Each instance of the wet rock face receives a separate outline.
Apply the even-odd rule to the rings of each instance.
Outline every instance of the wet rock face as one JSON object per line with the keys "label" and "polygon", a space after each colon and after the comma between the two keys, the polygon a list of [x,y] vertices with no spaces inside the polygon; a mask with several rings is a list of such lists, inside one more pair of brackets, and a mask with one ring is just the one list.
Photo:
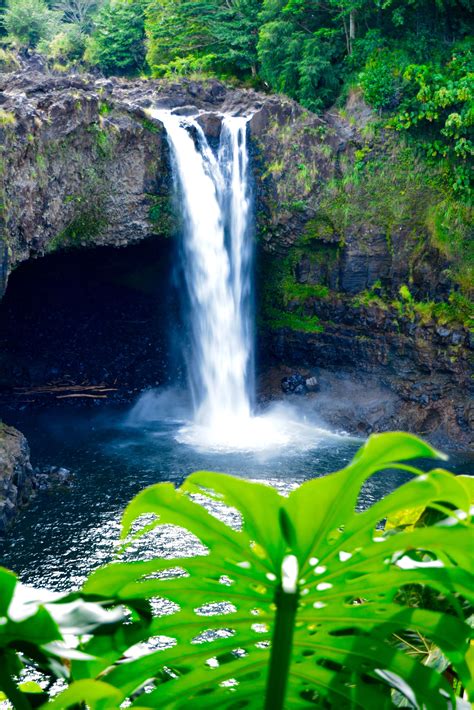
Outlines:
{"label": "wet rock face", "polygon": [[391,258],[385,234],[376,233],[367,235],[362,244],[354,235],[349,239],[344,250],[340,265],[340,290],[347,293],[355,294],[372,287],[377,280],[386,282],[390,274]]}
{"label": "wet rock face", "polygon": [[393,312],[373,306],[354,307],[341,299],[336,302],[317,302],[313,305],[323,327],[321,333],[308,333],[285,329],[267,333],[262,347],[268,364],[307,368],[307,374],[315,374],[323,384],[322,396],[316,395],[315,406],[319,415],[331,424],[356,434],[401,429],[425,436],[441,447],[470,448],[474,443],[474,412],[471,380],[473,347],[466,332],[461,329],[441,328],[434,323],[422,325],[395,316]]}
{"label": "wet rock face", "polygon": [[45,491],[57,488],[70,488],[73,484],[73,475],[71,470],[56,466],[46,466],[42,468],[33,468],[30,462],[30,453],[28,444],[24,435],[16,429],[0,422],[0,538],[6,533],[14,521],[20,510],[26,506],[39,491]]}
{"label": "wet rock face", "polygon": [[34,73],[28,77],[23,74],[0,78],[2,108],[12,117],[10,123],[0,128],[2,146],[3,174],[1,188],[4,204],[1,272],[8,273],[18,262],[62,248],[107,244],[119,246],[135,242],[155,232],[155,225],[149,213],[160,196],[169,194],[169,178],[163,138],[158,126],[152,133],[143,122],[143,116],[120,104],[109,106],[101,83],[75,77],[57,78]]}
{"label": "wet rock face", "polygon": [[7,530],[17,514],[19,509],[27,503],[34,494],[36,486],[34,474],[29,458],[29,448],[25,436],[12,427],[0,423],[0,537]]}
{"label": "wet rock face", "polygon": [[318,117],[285,97],[269,96],[245,89],[229,89],[219,81],[130,81],[73,75],[55,76],[32,69],[0,75],[0,105],[8,118],[0,127],[1,160],[0,194],[4,209],[0,219],[0,297],[4,290],[8,274],[20,261],[64,248],[104,245],[125,246],[152,235],[161,236],[173,233],[174,221],[170,204],[171,182],[168,146],[161,123],[145,113],[150,106],[169,109],[181,115],[199,114],[198,122],[212,141],[219,137],[223,113],[250,116],[249,126],[259,238],[265,253],[287,256],[296,246],[301,283],[317,283],[353,295],[380,281],[392,293],[409,280],[416,296],[420,298],[444,298],[449,291],[449,266],[434,249],[419,247],[423,240],[409,220],[389,233],[372,220],[341,231],[321,209],[320,200],[331,180],[341,176],[341,165],[350,163],[363,141],[359,132],[370,118],[370,110],[356,103],[351,109],[353,120],[344,120],[334,112]]}

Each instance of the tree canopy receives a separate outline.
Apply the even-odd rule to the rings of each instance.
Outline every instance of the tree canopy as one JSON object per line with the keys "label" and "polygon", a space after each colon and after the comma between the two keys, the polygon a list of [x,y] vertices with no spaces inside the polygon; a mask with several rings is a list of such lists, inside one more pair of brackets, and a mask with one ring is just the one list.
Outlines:
{"label": "tree canopy", "polygon": [[41,49],[55,63],[94,66],[107,75],[136,75],[142,72],[155,77],[196,74],[240,81],[264,90],[285,93],[313,111],[322,111],[344,98],[350,90],[359,86],[367,103],[381,114],[388,114],[388,125],[420,141],[427,158],[441,164],[448,184],[459,195],[469,196],[473,149],[470,137],[474,120],[473,101],[474,78],[472,29],[474,0],[267,0],[0,0],[0,13],[8,40],[18,46]]}

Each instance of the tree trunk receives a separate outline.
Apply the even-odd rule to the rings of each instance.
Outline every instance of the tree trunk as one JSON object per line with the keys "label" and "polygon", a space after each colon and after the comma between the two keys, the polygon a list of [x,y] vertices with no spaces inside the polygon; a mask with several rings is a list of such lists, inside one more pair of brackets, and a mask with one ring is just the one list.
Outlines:
{"label": "tree trunk", "polygon": [[353,40],[355,39],[356,31],[356,23],[355,14],[356,16],[355,10],[351,10],[349,14],[349,54],[352,54],[353,48]]}
{"label": "tree trunk", "polygon": [[348,55],[350,55],[351,54],[351,50],[350,39],[346,21],[346,19],[343,15],[342,19],[346,41],[346,47]]}

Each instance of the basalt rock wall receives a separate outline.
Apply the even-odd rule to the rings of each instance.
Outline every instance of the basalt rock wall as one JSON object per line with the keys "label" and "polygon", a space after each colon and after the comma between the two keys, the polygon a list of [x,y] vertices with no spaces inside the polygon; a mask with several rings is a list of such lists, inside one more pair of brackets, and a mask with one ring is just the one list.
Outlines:
{"label": "basalt rock wall", "polygon": [[162,124],[148,115],[146,109],[152,106],[188,114],[200,112],[199,121],[211,139],[219,136],[222,112],[251,113],[259,111],[266,102],[286,105],[292,102],[269,99],[252,91],[230,90],[216,80],[204,83],[190,82],[127,81],[95,79],[87,76],[57,76],[27,68],[19,72],[0,75],[0,136],[1,154],[0,191],[2,198],[0,233],[0,294],[5,288],[8,275],[19,262],[61,249],[102,245],[125,246],[151,236],[170,236],[176,224],[170,203],[171,183],[168,148]]}
{"label": "basalt rock wall", "polygon": [[153,233],[153,225],[149,219],[149,213],[163,190],[168,176],[161,132],[147,130],[143,112],[130,110],[120,103],[109,105],[106,91],[99,82],[76,77],[57,78],[32,73],[15,75],[4,75],[0,79],[0,105],[3,110],[3,123],[0,127],[2,154],[3,231],[2,260],[3,289],[6,276],[18,262],[63,248],[106,244],[119,246],[133,243]]}
{"label": "basalt rock wall", "polygon": [[[287,367],[286,373],[303,368],[320,378],[321,393],[315,397],[315,409],[331,424],[367,434],[376,430],[404,429],[427,436],[441,446],[471,446],[473,441],[472,364],[474,341],[472,334],[472,280],[472,211],[460,206],[456,223],[450,221],[442,188],[433,178],[430,167],[412,146],[384,128],[359,97],[353,94],[343,112],[334,110],[318,117],[289,102],[267,104],[252,119],[259,233],[259,292],[260,359],[271,368]],[[278,378],[266,377],[263,395],[281,396]],[[377,406],[368,394],[377,391]],[[341,382],[356,384],[344,391]]]}
{"label": "basalt rock wall", "polygon": [[433,209],[439,208],[440,194],[425,178],[424,168],[400,139],[377,127],[377,120],[359,98],[352,95],[346,107],[317,117],[287,98],[227,87],[220,82],[103,80],[85,76],[56,76],[26,68],[19,72],[0,75],[1,216],[0,221],[0,293],[5,289],[8,276],[18,263],[59,250],[104,245],[122,247],[146,238],[159,239],[173,235],[177,220],[170,197],[172,184],[168,148],[160,121],[152,120],[146,110],[153,105],[187,114],[200,112],[199,121],[212,142],[219,135],[222,112],[251,115],[249,126],[257,227],[258,274],[258,340],[261,370],[278,365],[330,373],[342,372],[354,380],[374,380],[386,390],[391,409],[387,415],[367,424],[366,431],[397,426],[466,445],[472,434],[472,408],[469,403],[470,365],[473,343],[468,330],[466,290],[461,279],[463,255],[443,246],[434,226]]}

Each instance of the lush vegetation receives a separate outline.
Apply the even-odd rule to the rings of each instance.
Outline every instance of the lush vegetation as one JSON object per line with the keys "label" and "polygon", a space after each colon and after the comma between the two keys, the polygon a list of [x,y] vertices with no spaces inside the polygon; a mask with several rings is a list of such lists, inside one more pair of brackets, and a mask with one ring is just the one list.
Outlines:
{"label": "lush vegetation", "polygon": [[[329,181],[321,188],[317,217],[308,223],[306,231],[311,231],[315,243],[325,236],[324,231],[330,229],[342,240],[353,229],[362,229],[369,225],[384,232],[390,250],[394,249],[398,234],[404,233],[404,244],[407,248],[409,272],[424,245],[430,244],[445,256],[450,265],[450,277],[466,297],[473,297],[474,252],[472,235],[473,213],[468,195],[469,188],[462,195],[453,190],[451,181],[469,168],[469,161],[451,161],[452,173],[449,164],[432,166],[423,154],[428,149],[429,143],[420,141],[423,151],[418,150],[414,142],[407,143],[380,125],[369,125],[371,133],[360,149],[355,151],[354,160],[340,165],[340,175]],[[390,293],[384,298],[387,304],[390,300]],[[460,312],[461,322],[466,319]],[[458,297],[453,293],[454,301]]]}
{"label": "lush vegetation", "polygon": [[[469,511],[472,495],[472,481],[437,468],[425,474],[408,460],[440,456],[429,446],[410,434],[386,434],[371,437],[344,470],[305,483],[285,498],[270,487],[219,474],[201,472],[191,475],[178,490],[166,482],[144,490],[127,507],[122,521],[123,558],[93,572],[79,592],[44,597],[21,588],[12,572],[0,569],[0,687],[17,710],[45,705],[59,709],[82,705],[99,710],[121,707],[124,702],[135,708],[195,707],[252,708],[340,707],[385,708],[401,705],[435,708],[451,708],[470,685],[468,662],[473,581]],[[163,526],[172,524],[195,536],[202,546],[195,557],[129,559],[139,540],[145,542]],[[363,512],[358,509],[359,490],[372,475],[391,469],[405,471],[411,480]],[[59,678],[69,686],[50,702],[46,691]],[[21,681],[26,668],[41,670],[43,682]]]}
{"label": "lush vegetation", "polygon": [[361,86],[367,103],[383,114],[386,125],[407,134],[433,164],[438,164],[451,191],[462,199],[470,198],[473,148],[473,49],[470,34],[473,17],[473,0],[335,0],[191,0],[0,0],[6,40],[17,47],[36,48],[46,54],[58,69],[73,65],[96,66],[106,74],[136,74],[144,71],[154,76],[211,75],[250,83],[259,88],[285,93],[317,112],[343,99],[350,87]]}

